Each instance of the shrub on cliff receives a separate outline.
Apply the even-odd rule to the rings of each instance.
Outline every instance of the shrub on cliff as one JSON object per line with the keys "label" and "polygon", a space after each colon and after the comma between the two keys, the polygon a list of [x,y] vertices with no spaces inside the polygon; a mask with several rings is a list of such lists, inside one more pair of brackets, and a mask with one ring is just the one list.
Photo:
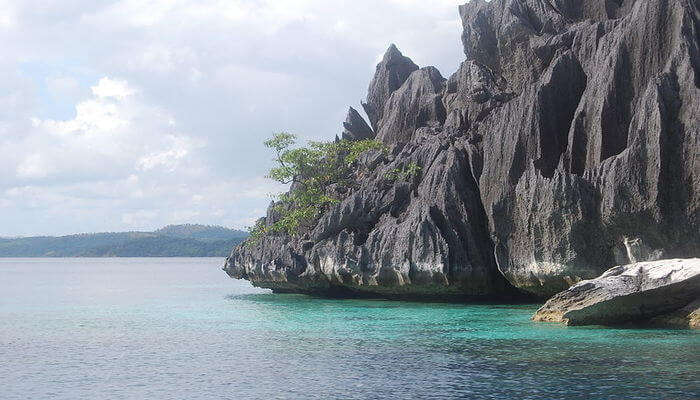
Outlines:
{"label": "shrub on cliff", "polygon": [[384,149],[384,145],[378,141],[369,139],[356,141],[342,139],[330,142],[309,142],[308,146],[292,148],[296,142],[296,136],[290,133],[282,132],[265,141],[264,145],[276,152],[275,165],[268,174],[268,178],[284,184],[291,184],[291,189],[286,193],[280,195],[275,203],[274,210],[278,216],[274,222],[270,223],[261,219],[250,229],[252,242],[266,233],[279,232],[295,235],[305,228],[310,228],[324,209],[340,200],[340,193],[346,193],[351,189],[353,167],[359,156],[369,150]]}

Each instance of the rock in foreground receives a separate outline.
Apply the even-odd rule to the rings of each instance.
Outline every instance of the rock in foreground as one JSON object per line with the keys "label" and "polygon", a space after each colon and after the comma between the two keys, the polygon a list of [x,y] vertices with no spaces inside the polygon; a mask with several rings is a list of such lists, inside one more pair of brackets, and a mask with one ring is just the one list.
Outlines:
{"label": "rock in foreground", "polygon": [[[610,325],[655,319],[649,322],[662,323],[666,320],[681,319],[687,321],[673,324],[697,327],[697,318],[693,318],[693,310],[684,310],[700,298],[700,258],[691,259],[675,259],[636,263],[613,267],[597,278],[580,282],[550,299],[532,318],[537,321],[564,322],[570,325],[591,325],[595,324]],[[665,314],[677,316],[670,319]]]}

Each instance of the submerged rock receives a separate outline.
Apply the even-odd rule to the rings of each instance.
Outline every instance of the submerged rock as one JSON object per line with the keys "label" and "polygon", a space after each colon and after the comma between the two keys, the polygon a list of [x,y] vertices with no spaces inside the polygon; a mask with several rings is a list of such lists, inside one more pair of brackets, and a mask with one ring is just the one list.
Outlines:
{"label": "submerged rock", "polygon": [[[379,63],[364,104],[371,128],[351,109],[343,136],[351,139],[376,135],[389,149],[388,153],[370,152],[358,160],[352,188],[339,203],[325,210],[315,227],[297,237],[273,236],[234,249],[224,268],[231,276],[249,279],[258,286],[306,292],[341,290],[379,294],[404,293],[420,297],[511,296],[516,290],[544,299],[582,280],[595,278],[612,266],[658,259],[700,257],[700,63],[698,9],[686,0],[492,0],[474,0],[460,7],[466,61],[447,80],[433,67],[420,68],[392,45]],[[420,165],[420,173],[408,179],[386,179],[396,170],[411,164]]]}
{"label": "submerged rock", "polygon": [[[674,259],[635,263],[611,268],[598,278],[583,281],[556,295],[546,302],[533,317],[534,321],[564,322],[569,325],[618,324],[634,321],[644,321],[657,317],[656,323],[661,323],[665,320],[672,325],[674,319],[687,319],[687,326],[697,325],[697,309],[700,296],[700,258],[692,259]],[[689,309],[679,310],[689,305]],[[672,316],[662,316],[674,312]]]}

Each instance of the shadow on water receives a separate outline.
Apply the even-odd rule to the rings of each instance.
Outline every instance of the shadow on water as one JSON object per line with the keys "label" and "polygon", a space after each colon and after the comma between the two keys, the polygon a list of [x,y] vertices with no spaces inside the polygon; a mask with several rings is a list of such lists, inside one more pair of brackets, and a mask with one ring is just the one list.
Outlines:
{"label": "shadow on water", "polygon": [[435,297],[405,294],[389,295],[381,295],[372,293],[341,291],[334,290],[330,292],[318,293],[300,293],[268,291],[264,293],[253,293],[231,294],[224,297],[229,300],[270,301],[296,299],[310,301],[330,302],[337,301],[358,301],[382,304],[392,303],[408,305],[434,306],[438,305],[457,306],[472,306],[479,305],[497,308],[529,308],[542,306],[543,301],[539,299],[528,297],[520,297],[509,299],[497,299],[485,297],[465,297],[461,296]]}
{"label": "shadow on water", "polygon": [[224,297],[225,301],[241,301],[262,304],[276,304],[283,305],[296,304],[343,307],[347,306],[371,309],[380,309],[397,308],[409,310],[433,310],[476,309],[528,311],[533,310],[542,305],[537,303],[520,303],[510,304],[487,302],[483,301],[478,302],[425,301],[401,299],[402,300],[371,297],[352,298],[348,297],[327,297],[304,294],[280,293],[267,292],[269,293],[255,293],[231,294]]}
{"label": "shadow on water", "polygon": [[286,320],[302,319],[320,324],[333,324],[335,330],[354,330],[353,321],[368,321],[383,322],[388,325],[374,327],[380,329],[412,330],[428,336],[447,333],[451,336],[463,340],[472,338],[552,340],[558,342],[568,342],[574,340],[611,343],[624,338],[646,341],[665,342],[697,340],[700,336],[689,330],[672,330],[631,324],[613,327],[595,326],[568,326],[557,323],[534,322],[530,319],[539,304],[516,304],[512,305],[484,303],[473,304],[455,303],[438,303],[376,299],[349,299],[323,298],[299,294],[246,293],[226,295],[224,300],[239,308],[255,308],[258,313],[256,318],[264,319],[270,317]]}
{"label": "shadow on water", "polygon": [[262,305],[274,305],[285,306],[296,305],[308,307],[320,307],[376,309],[406,309],[429,308],[452,307],[456,305],[448,303],[431,303],[411,302],[382,299],[361,299],[339,298],[326,298],[301,294],[257,293],[250,293],[246,294],[233,294],[225,296],[225,301],[238,302],[254,303]]}

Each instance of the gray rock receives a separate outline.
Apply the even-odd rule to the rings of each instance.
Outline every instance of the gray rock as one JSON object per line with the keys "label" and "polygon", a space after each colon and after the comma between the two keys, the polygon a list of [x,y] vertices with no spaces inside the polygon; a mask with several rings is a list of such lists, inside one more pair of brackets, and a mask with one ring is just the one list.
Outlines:
{"label": "gray rock", "polygon": [[394,91],[398,89],[406,80],[412,72],[418,69],[418,66],[411,61],[408,57],[403,56],[395,45],[391,44],[387,50],[381,62],[377,65],[375,74],[369,86],[366,102],[362,105],[369,119],[374,132],[378,132],[378,123],[382,118],[384,110],[384,105]]}
{"label": "gray rock", "polygon": [[636,263],[611,268],[598,278],[580,282],[550,299],[532,318],[537,321],[564,322],[570,325],[617,324],[633,321],[644,321],[683,308],[700,297],[700,259],[675,259]]}
{"label": "gray rock", "polygon": [[375,137],[375,133],[369,126],[358,112],[354,108],[350,107],[347,115],[346,120],[343,124],[344,130],[341,137],[346,140],[359,141],[359,140],[372,139]]}
{"label": "gray rock", "polygon": [[648,321],[650,325],[662,327],[681,328],[700,329],[700,298],[699,298],[684,307],[670,313],[661,315],[653,318]]}
{"label": "gray rock", "polygon": [[[446,81],[434,67],[419,68],[391,45],[370,84],[365,107],[376,137],[387,145],[389,153],[371,152],[359,158],[352,187],[341,202],[325,211],[314,228],[293,238],[278,236],[263,239],[259,245],[235,248],[224,267],[232,276],[247,277],[257,285],[287,290],[311,292],[347,291],[385,295],[413,295],[421,297],[512,296],[515,289],[544,299],[580,281],[595,278],[612,266],[668,258],[700,257],[700,55],[697,5],[684,0],[492,0],[474,0],[460,7],[466,61]],[[405,181],[386,177],[411,162],[423,167],[420,174]],[[345,130],[353,137],[364,137],[371,131],[350,113]]]}
{"label": "gray rock", "polygon": [[[471,60],[463,62],[457,72],[450,77],[446,84],[443,100],[446,111],[445,130],[449,131],[456,135],[460,135],[473,131],[492,110],[502,105],[507,101],[514,97],[513,93],[508,92],[498,83],[492,73],[485,67]],[[474,136],[471,140],[477,140]]]}
{"label": "gray rock", "polygon": [[[488,238],[487,223],[464,150],[450,143],[444,134],[424,138],[423,143],[404,146],[398,157],[376,166],[370,174],[365,174],[363,162],[358,174],[362,177],[359,188],[323,215],[314,229],[305,236],[309,239],[268,236],[253,246],[235,248],[223,269],[233,277],[251,280],[256,285],[279,291],[291,291],[329,295],[335,294],[374,295],[401,298],[434,298],[456,300],[472,298],[508,298],[519,295],[498,272],[492,258],[492,245]],[[387,178],[388,172],[410,161],[422,166],[421,174],[407,180]]]}
{"label": "gray rock", "polygon": [[446,81],[435,67],[425,67],[413,72],[402,86],[391,94],[384,106],[383,116],[378,124],[379,128],[377,138],[388,145],[410,142],[417,129],[430,126],[439,127],[445,120],[445,111],[442,101],[442,93]]}
{"label": "gray rock", "polygon": [[[498,27],[502,35],[516,34],[529,44],[519,43],[522,58],[507,56],[497,48],[486,55],[470,50],[475,63],[483,62],[502,72],[493,81],[506,80],[505,87],[518,95],[494,109],[465,135],[482,139],[473,144],[474,159],[484,161],[473,168],[496,247],[496,257],[499,268],[513,285],[545,298],[578,280],[593,278],[611,266],[636,261],[675,257],[700,256],[700,181],[698,153],[700,142],[700,103],[697,28],[688,2],[652,0],[616,9],[617,18],[598,22],[586,21],[562,25],[548,12],[537,18],[553,22],[537,36],[526,29]],[[505,10],[491,10],[510,1],[495,1],[490,3],[474,2],[461,10],[466,26],[474,32],[484,32],[486,19],[465,13],[468,9],[488,16]],[[630,258],[625,245],[633,240],[641,256]],[[511,64],[523,63],[523,72],[520,76]],[[512,24],[525,23],[514,15],[506,19]],[[542,57],[538,64],[532,57]],[[572,182],[562,187],[558,182]]]}

